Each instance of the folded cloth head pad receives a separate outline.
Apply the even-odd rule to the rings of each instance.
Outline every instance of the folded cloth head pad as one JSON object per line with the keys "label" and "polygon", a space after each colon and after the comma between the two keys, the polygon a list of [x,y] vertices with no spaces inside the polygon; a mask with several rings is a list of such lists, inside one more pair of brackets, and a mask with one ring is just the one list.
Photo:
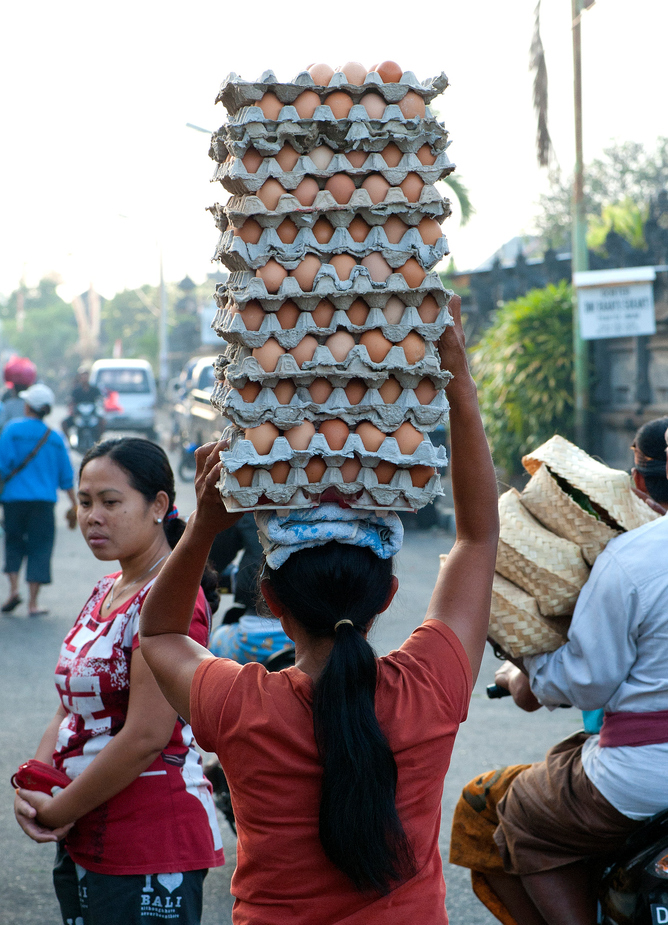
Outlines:
{"label": "folded cloth head pad", "polygon": [[390,558],[400,550],[403,539],[403,524],[395,512],[378,513],[344,508],[335,503],[326,503],[314,508],[290,511],[287,515],[279,516],[273,511],[256,511],[255,516],[261,542],[269,568],[278,569],[284,564],[292,553],[309,548],[324,545],[332,541],[369,548],[381,559]]}

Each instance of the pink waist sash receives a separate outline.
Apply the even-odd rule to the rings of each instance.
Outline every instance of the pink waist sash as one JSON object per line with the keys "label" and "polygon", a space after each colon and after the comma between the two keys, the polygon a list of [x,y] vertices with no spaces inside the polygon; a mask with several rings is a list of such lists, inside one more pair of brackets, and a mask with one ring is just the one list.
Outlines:
{"label": "pink waist sash", "polygon": [[606,747],[641,746],[668,743],[668,711],[657,711],[653,712],[613,712],[604,714],[604,719],[599,739],[599,746]]}

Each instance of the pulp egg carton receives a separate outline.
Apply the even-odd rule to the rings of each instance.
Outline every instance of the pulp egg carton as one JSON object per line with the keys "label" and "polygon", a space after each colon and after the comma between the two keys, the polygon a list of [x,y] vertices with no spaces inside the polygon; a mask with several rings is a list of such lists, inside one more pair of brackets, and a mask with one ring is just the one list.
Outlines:
{"label": "pulp egg carton", "polygon": [[353,167],[345,153],[335,153],[327,168],[318,168],[307,154],[301,155],[292,171],[284,171],[274,157],[265,157],[256,172],[248,172],[241,159],[229,157],[216,167],[212,180],[220,182],[230,193],[240,195],[256,193],[267,179],[276,179],[287,190],[294,190],[307,175],[323,181],[340,172],[361,180],[370,173],[379,173],[393,186],[398,186],[406,177],[408,173],[417,173],[425,183],[435,183],[454,171],[455,167],[444,150],[438,153],[434,165],[422,164],[415,153],[404,154],[398,165],[389,168],[381,153],[369,153],[362,167]]}
{"label": "pulp egg carton", "polygon": [[[428,272],[418,287],[410,287],[401,273],[394,272],[383,281],[373,281],[367,268],[359,264],[353,267],[349,279],[340,281],[333,266],[324,263],[316,275],[311,291],[303,292],[295,276],[287,276],[281,283],[277,293],[269,293],[263,280],[249,273],[237,271],[231,273],[226,283],[227,294],[240,306],[252,300],[259,300],[265,310],[278,309],[287,298],[293,300],[301,310],[311,311],[321,299],[334,299],[341,293],[363,298],[370,307],[376,307],[381,300],[385,303],[390,295],[401,296],[410,292],[419,305],[426,295],[444,291],[440,278],[436,272]],[[374,293],[381,293],[381,299],[370,299]]]}
{"label": "pulp egg carton", "polygon": [[343,388],[336,388],[324,403],[315,402],[305,386],[298,388],[290,402],[284,405],[279,403],[272,389],[264,388],[253,402],[245,402],[238,390],[225,386],[211,396],[211,402],[225,417],[244,429],[257,426],[268,421],[272,423],[281,431],[301,423],[305,420],[313,422],[341,418],[350,428],[365,420],[369,421],[385,433],[393,433],[405,420],[426,434],[445,420],[449,406],[444,391],[440,389],[429,405],[422,405],[413,390],[404,389],[395,402],[386,404],[376,388],[368,388],[364,396],[357,404],[351,405]]}
{"label": "pulp egg carton", "polygon": [[[239,229],[247,218],[254,218],[262,227],[276,227],[288,216],[300,227],[314,224],[317,219],[324,216],[336,227],[342,225],[348,226],[355,215],[359,215],[371,225],[379,224],[388,215],[399,214],[408,225],[417,225],[426,215],[441,222],[451,214],[450,202],[440,194],[433,184],[424,184],[418,202],[410,202],[400,187],[389,187],[383,202],[374,203],[366,189],[358,188],[353,192],[348,203],[342,204],[337,202],[329,190],[320,189],[311,205],[304,205],[291,193],[287,192],[281,196],[274,210],[269,209],[257,195],[232,196],[224,206],[216,203],[211,209],[218,224],[220,212],[224,210],[228,223]],[[334,216],[342,213],[344,217],[337,221]]]}
{"label": "pulp egg carton", "polygon": [[398,103],[410,90],[421,96],[427,104],[448,87],[448,77],[443,73],[422,82],[418,81],[413,72],[405,71],[397,83],[385,83],[377,72],[369,72],[362,85],[349,84],[343,72],[335,72],[327,86],[316,84],[308,71],[301,71],[292,82],[286,83],[278,81],[272,70],[265,70],[257,81],[245,81],[232,71],[222,83],[215,102],[222,102],[228,112],[233,113],[246,106],[250,106],[259,101],[266,92],[273,92],[283,104],[291,105],[304,90],[313,90],[317,92],[341,90],[349,94],[356,103],[369,90],[377,91],[388,103]]}
{"label": "pulp egg carton", "polygon": [[228,308],[219,308],[211,327],[229,343],[235,343],[253,349],[263,346],[269,338],[274,338],[284,350],[291,350],[307,335],[324,338],[342,328],[354,335],[370,330],[379,330],[388,341],[399,344],[410,332],[415,332],[426,341],[436,341],[452,322],[447,307],[442,306],[434,323],[424,323],[414,306],[406,306],[400,323],[390,324],[380,308],[372,308],[364,325],[354,325],[345,310],[341,309],[335,311],[330,324],[327,328],[317,327],[310,312],[304,311],[300,315],[295,326],[291,328],[282,328],[274,312],[267,312],[258,332],[246,330],[242,312],[230,312]]}
{"label": "pulp egg carton", "polygon": [[417,228],[409,228],[398,243],[388,241],[383,225],[373,227],[363,242],[354,241],[346,228],[340,227],[336,228],[329,242],[322,244],[318,242],[310,228],[301,228],[292,243],[282,242],[274,228],[265,228],[257,244],[244,242],[239,235],[229,229],[221,235],[213,259],[221,262],[232,271],[261,268],[272,256],[285,266],[299,263],[307,253],[314,253],[324,260],[335,254],[346,253],[360,259],[373,252],[380,252],[392,267],[401,266],[410,256],[415,257],[425,270],[429,270],[449,253],[447,240],[443,234],[434,245],[425,244]]}
{"label": "pulp egg carton", "polygon": [[215,160],[220,160],[224,151],[240,158],[252,146],[263,156],[275,156],[287,142],[299,153],[306,153],[321,144],[326,144],[334,149],[346,150],[361,147],[368,150],[381,150],[391,140],[403,151],[416,150],[426,143],[433,148],[442,147],[447,143],[448,133],[444,126],[429,114],[424,118],[405,118],[398,106],[388,106],[382,119],[370,120],[365,107],[354,105],[345,119],[336,119],[329,106],[323,105],[317,108],[312,118],[301,120],[293,107],[286,107],[275,122],[267,120],[259,107],[249,107],[239,111],[233,121],[225,123],[213,134],[210,152]]}

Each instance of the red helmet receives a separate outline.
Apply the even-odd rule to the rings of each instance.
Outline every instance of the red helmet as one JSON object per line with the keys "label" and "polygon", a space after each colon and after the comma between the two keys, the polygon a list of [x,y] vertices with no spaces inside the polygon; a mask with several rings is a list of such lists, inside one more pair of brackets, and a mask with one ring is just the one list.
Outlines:
{"label": "red helmet", "polygon": [[4,368],[4,380],[9,383],[15,386],[28,387],[35,383],[37,376],[37,370],[35,365],[30,359],[14,355],[9,359]]}

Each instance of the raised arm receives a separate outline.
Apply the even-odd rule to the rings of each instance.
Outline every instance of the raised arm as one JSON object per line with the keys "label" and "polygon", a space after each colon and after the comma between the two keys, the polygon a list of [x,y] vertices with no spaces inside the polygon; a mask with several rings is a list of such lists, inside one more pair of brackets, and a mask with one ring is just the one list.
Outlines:
{"label": "raised arm", "polygon": [[465,340],[461,322],[461,299],[454,295],[449,305],[455,324],[446,330],[438,343],[442,366],[454,374],[446,389],[450,410],[451,459],[450,465],[456,524],[456,542],[440,571],[425,619],[436,619],[445,623],[456,633],[467,653],[475,680],[480,666],[488,629],[492,586],[499,530],[498,513],[498,495],[493,465],[478,406],[476,385],[470,373],[465,351]]}
{"label": "raised arm", "polygon": [[196,483],[198,502],[196,511],[190,517],[185,531],[152,587],[142,608],[140,620],[140,636],[142,653],[166,699],[181,716],[188,721],[190,717],[190,686],[196,669],[201,661],[212,656],[208,649],[198,644],[187,635],[203,571],[215,536],[235,523],[243,515],[226,511],[215,485],[220,475],[220,452],[227,444],[222,441],[216,444],[207,444],[196,451],[197,468]]}

